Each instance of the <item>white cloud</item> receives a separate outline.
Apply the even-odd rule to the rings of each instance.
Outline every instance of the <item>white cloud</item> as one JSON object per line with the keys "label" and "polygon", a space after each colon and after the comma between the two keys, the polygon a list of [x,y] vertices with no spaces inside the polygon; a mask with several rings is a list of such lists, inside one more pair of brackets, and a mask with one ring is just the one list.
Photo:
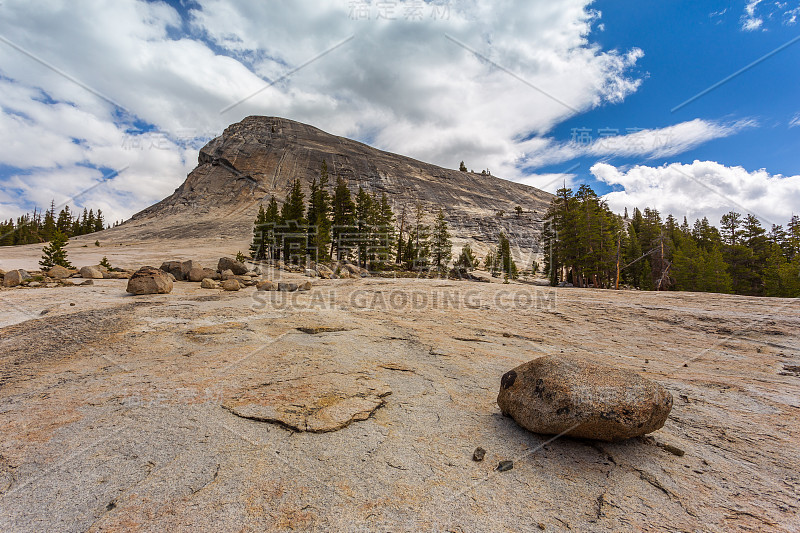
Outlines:
{"label": "white cloud", "polygon": [[[588,38],[600,15],[588,8],[590,0],[564,0],[535,2],[475,0],[451,5],[437,18],[431,17],[433,4],[425,3],[423,20],[405,20],[407,3],[397,2],[394,20],[377,20],[374,6],[369,20],[353,20],[349,1],[322,3],[305,0],[290,3],[200,0],[187,23],[167,4],[129,0],[87,0],[79,9],[65,0],[52,0],[45,9],[24,0],[3,0],[0,35],[123,106],[127,113],[4,43],[0,43],[1,119],[0,141],[13,148],[0,156],[5,164],[34,170],[39,191],[20,188],[21,200],[40,202],[39,196],[57,192],[68,196],[84,182],[83,165],[114,168],[130,164],[131,168],[121,176],[108,189],[126,201],[109,201],[115,217],[127,216],[171,191],[196,161],[175,139],[180,131],[221,132],[224,127],[251,114],[276,115],[310,123],[336,134],[368,139],[375,146],[453,168],[460,159],[507,177],[519,176],[517,164],[531,145],[516,141],[531,134],[542,136],[564,119],[603,104],[621,102],[640,85],[629,73],[643,54],[638,48],[622,52],[602,50]],[[135,155],[122,148],[126,129],[136,117],[169,134],[171,149]],[[265,86],[262,78],[275,79],[352,35],[356,38],[226,113],[219,110]],[[446,34],[483,54],[503,69],[486,62],[447,38]],[[57,183],[44,187],[47,177],[61,176]]]}
{"label": "white cloud", "polygon": [[790,119],[789,124],[789,128],[800,126],[800,113],[797,113]]}
{"label": "white cloud", "polygon": [[769,175],[764,169],[750,172],[741,167],[728,167],[712,161],[695,161],[690,164],[671,164],[658,167],[638,166],[624,170],[605,163],[597,163],[591,169],[592,174],[598,179],[612,186],[620,186],[625,190],[612,192],[604,196],[614,211],[621,212],[627,207],[655,207],[665,216],[670,213],[678,217],[686,216],[690,220],[706,216],[716,225],[723,214],[733,210],[743,213],[751,213],[759,217],[766,228],[772,223],[785,225],[800,204],[800,176]]}
{"label": "white cloud", "polygon": [[586,128],[574,128],[571,142],[558,143],[550,139],[538,138],[527,144],[529,149],[524,158],[524,165],[534,168],[566,161],[579,157],[639,157],[651,159],[673,156],[687,151],[708,141],[733,135],[746,128],[753,127],[757,124],[751,120],[745,120],[729,123],[722,123],[696,119],[664,128],[652,129],[629,128],[621,131],[617,129],[607,129],[603,131]]}
{"label": "white cloud", "polygon": [[745,8],[745,12],[741,19],[742,29],[746,31],[754,31],[761,28],[764,22],[762,18],[756,15],[756,11],[758,6],[763,0],[748,0]]}
{"label": "white cloud", "polygon": [[777,1],[764,3],[763,0],[748,0],[745,6],[744,12],[740,20],[743,31],[753,31],[761,29],[766,29],[765,22],[779,20],[783,25],[790,26],[796,24],[798,16],[800,16],[800,2],[795,2],[789,1],[785,2]]}

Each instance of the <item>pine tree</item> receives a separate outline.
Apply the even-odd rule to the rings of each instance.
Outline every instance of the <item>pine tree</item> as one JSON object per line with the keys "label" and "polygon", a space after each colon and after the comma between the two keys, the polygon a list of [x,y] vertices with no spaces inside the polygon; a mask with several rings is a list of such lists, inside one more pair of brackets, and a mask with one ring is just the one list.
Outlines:
{"label": "pine tree", "polygon": [[70,236],[72,231],[73,221],[68,204],[60,212],[57,219],[56,224],[57,229],[67,236]]}
{"label": "pine tree", "polygon": [[462,172],[467,172],[467,168],[464,162],[465,161],[461,161],[459,166],[459,170]]}
{"label": "pine tree", "polygon": [[448,229],[448,225],[442,209],[439,209],[434,224],[431,242],[431,254],[433,266],[440,272],[446,269],[451,258],[452,254],[452,249],[451,236]]}
{"label": "pine tree", "polygon": [[65,248],[68,243],[68,237],[60,231],[57,230],[49,244],[42,250],[43,254],[42,259],[39,263],[43,268],[48,268],[57,265],[67,268],[72,268],[71,264],[67,259],[67,252]]}
{"label": "pine tree", "polygon": [[93,231],[95,232],[103,230],[105,222],[103,216],[102,211],[98,208],[96,215],[94,227]]}
{"label": "pine tree", "polygon": [[354,248],[353,237],[355,221],[355,205],[353,201],[347,184],[341,177],[337,177],[336,185],[332,202],[333,206],[332,247],[336,247],[336,259],[340,261],[348,258]]}
{"label": "pine tree", "polygon": [[469,271],[473,270],[477,266],[479,265],[479,261],[473,252],[469,243],[466,243],[462,248],[459,256],[455,263],[455,267],[463,268]]}
{"label": "pine tree", "polygon": [[499,236],[499,243],[497,251],[497,257],[495,262],[496,268],[505,274],[511,279],[517,279],[518,275],[517,268],[512,256],[510,246],[510,241],[502,231]]}
{"label": "pine tree", "polygon": [[372,197],[364,191],[362,187],[359,187],[356,199],[356,206],[355,210],[356,216],[356,234],[355,238],[357,247],[357,254],[358,262],[361,267],[367,267],[368,255],[371,249],[373,232],[372,224],[374,211]]}
{"label": "pine tree", "polygon": [[305,211],[304,196],[300,179],[295,179],[286,201],[281,208],[281,220],[280,231],[277,237],[282,240],[282,244],[284,261],[299,264],[306,255],[307,237],[307,222],[304,216]]}
{"label": "pine tree", "polygon": [[254,223],[253,234],[253,238],[249,250],[251,258],[257,261],[264,261],[267,257],[267,241],[266,212],[263,205],[259,205],[259,210]]}
{"label": "pine tree", "polygon": [[307,216],[309,224],[309,252],[313,261],[322,261],[330,258],[331,232],[331,198],[328,191],[329,179],[327,164],[323,159],[321,166],[319,184],[315,178],[312,182],[309,198],[309,204]]}
{"label": "pine tree", "polygon": [[55,207],[54,200],[52,200],[50,208],[47,211],[45,215],[43,228],[42,231],[42,236],[46,241],[50,241],[54,235],[56,230]]}

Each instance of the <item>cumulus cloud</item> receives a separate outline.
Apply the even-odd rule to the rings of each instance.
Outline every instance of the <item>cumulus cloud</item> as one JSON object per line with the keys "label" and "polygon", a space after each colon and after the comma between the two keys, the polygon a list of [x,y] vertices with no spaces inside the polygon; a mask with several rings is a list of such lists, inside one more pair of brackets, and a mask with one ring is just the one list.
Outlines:
{"label": "cumulus cloud", "polygon": [[665,216],[670,213],[677,217],[686,216],[690,220],[707,216],[711,222],[717,224],[722,215],[732,210],[757,215],[766,228],[773,224],[785,224],[800,205],[800,176],[771,175],[764,170],[749,172],[741,167],[729,167],[712,161],[695,161],[690,164],[672,164],[656,167],[638,165],[629,169],[621,169],[605,163],[597,163],[591,169],[591,173],[599,180],[609,185],[625,189],[612,192],[604,196],[612,210],[621,212],[626,208],[650,206],[657,209]]}
{"label": "cumulus cloud", "polygon": [[564,143],[558,143],[550,139],[536,139],[527,144],[530,148],[524,159],[525,165],[530,168],[534,168],[550,164],[554,164],[585,156],[600,157],[639,157],[651,159],[673,156],[682,153],[711,140],[736,134],[744,129],[756,126],[756,122],[752,120],[744,120],[728,123],[724,123],[695,119],[664,128],[652,129],[630,128],[624,134],[615,128],[602,131],[585,128],[575,128],[572,133],[572,140]]}
{"label": "cumulus cloud", "polygon": [[[53,0],[45,9],[24,0],[3,0],[0,35],[29,54],[0,42],[0,141],[8,143],[0,164],[21,169],[14,181],[19,201],[4,201],[1,217],[29,202],[50,203],[45,194],[73,195],[88,176],[97,183],[106,168],[130,167],[107,186],[109,195],[118,194],[123,201],[109,202],[115,218],[126,217],[172,191],[195,163],[196,140],[219,134],[225,126],[251,114],[276,115],[310,123],[336,134],[364,139],[378,147],[453,168],[460,161],[509,177],[521,177],[518,166],[531,144],[521,144],[518,139],[544,135],[562,120],[601,105],[622,102],[641,82],[629,73],[642,56],[641,50],[604,50],[589,40],[600,15],[588,8],[590,0],[538,2],[475,0],[444,5],[424,3],[420,18],[409,10],[420,2],[397,2],[392,14],[377,12],[379,3],[371,3],[366,17],[353,11],[352,1],[322,3],[304,0],[289,3],[207,0],[195,2],[186,19],[165,3],[130,0],[87,0],[79,9],[65,0]],[[164,133],[166,149],[132,150],[122,145],[138,136],[146,145],[148,133],[135,130],[143,122]],[[225,112],[220,111],[263,88],[260,93]],[[352,40],[320,58],[332,46],[352,36]],[[44,187],[48,175],[58,182]],[[39,190],[24,185],[35,181]]]}

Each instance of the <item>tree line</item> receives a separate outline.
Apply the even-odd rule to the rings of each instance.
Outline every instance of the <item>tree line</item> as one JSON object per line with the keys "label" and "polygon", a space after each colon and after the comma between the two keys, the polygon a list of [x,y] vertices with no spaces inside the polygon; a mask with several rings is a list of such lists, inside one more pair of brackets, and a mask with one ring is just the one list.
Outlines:
{"label": "tree line", "polygon": [[404,205],[397,216],[385,194],[367,193],[360,185],[355,195],[351,192],[347,182],[338,175],[332,190],[327,165],[323,160],[319,175],[312,180],[307,200],[300,179],[293,181],[285,202],[280,207],[274,195],[266,206],[260,205],[254,226],[250,255],[255,260],[282,260],[288,263],[301,264],[306,262],[353,261],[362,267],[377,270],[404,268],[411,270],[446,270],[452,254],[451,236],[443,210],[439,209],[432,226],[425,222],[425,208],[421,203],[411,206]]}
{"label": "tree line", "polygon": [[774,223],[768,232],[756,216],[749,214],[745,216],[733,211],[723,216],[719,229],[710,224],[707,218],[697,220],[690,226],[685,216],[681,224],[670,214],[664,220],[656,208],[634,209],[632,216],[614,214],[589,186],[581,185],[576,192],[569,188],[559,189],[549,208],[542,237],[545,250],[545,269],[551,283],[569,282],[575,286],[616,287],[623,284],[644,290],[679,290],[728,293],[757,296],[800,297],[800,218],[794,215],[785,228]]}
{"label": "tree line", "polygon": [[106,229],[103,213],[100,209],[83,209],[82,215],[74,215],[67,204],[57,215],[55,205],[52,201],[50,208],[44,212],[35,210],[32,214],[27,213],[15,219],[9,219],[0,223],[0,246],[6,246],[41,243],[51,241],[59,233],[65,238],[87,234]]}

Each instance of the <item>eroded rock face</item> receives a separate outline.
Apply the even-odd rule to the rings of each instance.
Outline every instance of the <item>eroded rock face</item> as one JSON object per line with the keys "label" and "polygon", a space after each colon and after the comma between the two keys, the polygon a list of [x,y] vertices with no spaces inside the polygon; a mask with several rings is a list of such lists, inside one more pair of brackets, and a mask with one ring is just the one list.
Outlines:
{"label": "eroded rock face", "polygon": [[127,292],[137,295],[152,294],[163,294],[170,293],[173,288],[173,283],[169,274],[160,269],[149,266],[146,266],[141,268],[132,275],[127,285]]}
{"label": "eroded rock face", "polygon": [[363,374],[330,373],[267,384],[257,388],[248,390],[239,395],[224,402],[223,407],[241,417],[280,424],[297,431],[326,432],[340,430],[355,421],[365,420],[379,407],[384,404],[384,398],[392,392],[387,384]]}
{"label": "eroded rock face", "polygon": [[248,271],[246,265],[232,258],[227,257],[223,257],[219,259],[217,271],[222,272],[227,270],[231,270],[234,275],[245,275]]}
{"label": "eroded rock face", "polygon": [[608,441],[617,441],[653,432],[663,426],[672,407],[672,395],[660,385],[633,372],[594,362],[569,354],[559,354],[539,358],[519,366],[503,375],[497,402],[504,414],[512,416],[518,424],[535,433],[557,434]]}
{"label": "eroded rock face", "polygon": [[[427,206],[447,206],[446,216],[453,235],[471,242],[474,250],[485,253],[490,245],[495,245],[500,231],[514,235],[514,247],[520,247],[522,254],[540,251],[538,238],[542,225],[542,218],[553,195],[532,187],[487,175],[444,168],[378,150],[358,142],[329,134],[309,125],[277,117],[250,116],[232,125],[200,150],[196,167],[181,186],[168,198],[134,216],[133,220],[153,219],[155,223],[140,227],[150,235],[154,232],[151,226],[158,226],[159,235],[186,235],[186,216],[203,215],[202,222],[190,230],[198,235],[217,236],[223,231],[242,236],[250,236],[259,203],[266,203],[273,194],[280,201],[285,199],[295,178],[300,179],[307,194],[312,179],[319,176],[321,161],[326,160],[333,183],[339,176],[355,191],[360,185],[370,194],[386,194],[398,216],[404,207],[421,202]],[[497,216],[498,211],[511,212],[517,204],[524,209],[524,215]],[[163,220],[165,216],[176,216],[169,224]]]}

